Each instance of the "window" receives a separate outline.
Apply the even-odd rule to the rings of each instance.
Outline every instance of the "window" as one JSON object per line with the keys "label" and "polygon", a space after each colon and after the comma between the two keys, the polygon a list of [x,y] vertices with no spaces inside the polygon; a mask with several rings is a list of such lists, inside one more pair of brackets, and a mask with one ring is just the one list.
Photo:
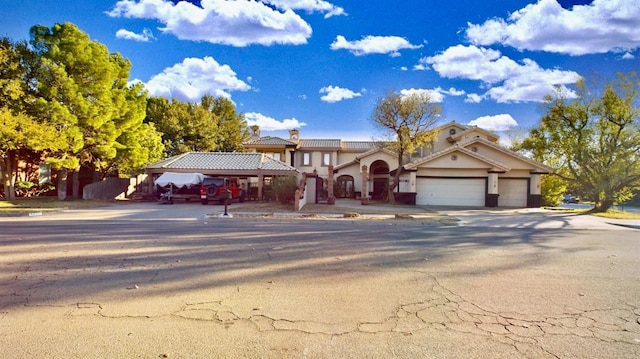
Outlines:
{"label": "window", "polygon": [[281,154],[279,153],[273,153],[272,156],[275,160],[281,161]]}
{"label": "window", "polygon": [[307,152],[303,152],[305,153],[302,153],[302,165],[305,166],[310,166],[311,164],[311,154]]}
{"label": "window", "polygon": [[329,166],[331,163],[331,154],[329,153],[323,153],[322,156],[322,166]]}

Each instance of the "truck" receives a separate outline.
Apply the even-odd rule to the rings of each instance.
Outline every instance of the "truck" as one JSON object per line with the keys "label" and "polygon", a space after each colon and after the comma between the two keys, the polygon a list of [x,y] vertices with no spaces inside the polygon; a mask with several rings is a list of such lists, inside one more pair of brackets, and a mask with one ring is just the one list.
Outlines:
{"label": "truck", "polygon": [[241,188],[237,178],[217,177],[205,177],[200,187],[200,200],[203,205],[207,205],[211,201],[217,201],[222,204],[226,203],[228,204],[237,199],[240,202],[244,202],[246,195],[245,190]]}

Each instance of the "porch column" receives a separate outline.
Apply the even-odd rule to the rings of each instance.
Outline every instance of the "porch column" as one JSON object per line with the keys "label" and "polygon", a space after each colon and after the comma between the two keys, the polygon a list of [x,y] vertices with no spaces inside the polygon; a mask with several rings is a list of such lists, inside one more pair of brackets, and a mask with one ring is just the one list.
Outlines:
{"label": "porch column", "polygon": [[409,192],[417,192],[417,171],[413,171],[409,173]]}
{"label": "porch column", "polygon": [[334,187],[334,176],[333,169],[334,169],[333,165],[329,165],[328,168],[328,198],[328,204],[333,205],[335,204]]}
{"label": "porch column", "polygon": [[264,179],[264,175],[260,174],[258,176],[258,190],[257,195],[259,200],[263,199],[263,193]]}
{"label": "porch column", "polygon": [[533,195],[540,195],[541,193],[541,174],[537,173],[532,173],[530,177],[530,194]]}
{"label": "porch column", "polygon": [[487,188],[487,192],[485,200],[485,207],[498,207],[498,199],[499,195],[498,192],[499,188],[498,187],[498,172],[493,171],[489,171],[488,176]]}
{"label": "porch column", "polygon": [[361,199],[361,205],[365,205],[369,204],[369,185],[368,178],[369,176],[368,171],[368,167],[364,164],[361,169],[362,186]]}
{"label": "porch column", "polygon": [[542,206],[541,183],[541,173],[535,172],[530,173],[529,188],[529,194],[527,198],[527,207],[534,208]]}
{"label": "porch column", "polygon": [[153,173],[148,173],[146,179],[145,178],[146,184],[146,189],[147,189],[146,193],[151,194],[155,193],[155,189],[153,177]]}

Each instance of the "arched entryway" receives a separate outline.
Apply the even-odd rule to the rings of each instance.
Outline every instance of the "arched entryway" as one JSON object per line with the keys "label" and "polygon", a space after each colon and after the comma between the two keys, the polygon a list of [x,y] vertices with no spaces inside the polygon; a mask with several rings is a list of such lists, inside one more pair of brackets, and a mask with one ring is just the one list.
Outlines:
{"label": "arched entryway", "polygon": [[354,177],[350,175],[340,175],[336,181],[336,185],[334,190],[336,198],[355,198],[354,183]]}
{"label": "arched entryway", "polygon": [[389,166],[386,162],[381,160],[377,160],[372,163],[370,167],[370,178],[373,184],[372,189],[371,198],[375,200],[386,200],[388,196],[389,176]]}

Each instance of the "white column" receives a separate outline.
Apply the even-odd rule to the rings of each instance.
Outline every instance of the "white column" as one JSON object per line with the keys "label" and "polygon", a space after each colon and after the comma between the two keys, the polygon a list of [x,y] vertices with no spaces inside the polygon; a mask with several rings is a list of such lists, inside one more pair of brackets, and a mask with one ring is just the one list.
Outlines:
{"label": "white column", "polygon": [[488,194],[498,194],[498,173],[492,172],[490,172],[488,178]]}
{"label": "white column", "polygon": [[530,194],[533,195],[540,195],[541,193],[541,174],[533,173],[530,177]]}

